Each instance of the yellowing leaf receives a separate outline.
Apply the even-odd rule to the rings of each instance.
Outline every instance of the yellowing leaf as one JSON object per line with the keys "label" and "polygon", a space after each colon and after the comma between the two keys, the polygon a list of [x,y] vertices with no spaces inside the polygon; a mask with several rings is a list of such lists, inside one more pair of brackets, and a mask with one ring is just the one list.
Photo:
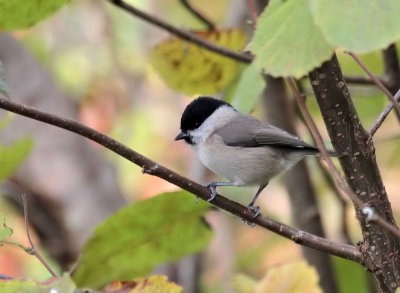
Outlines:
{"label": "yellowing leaf", "polygon": [[54,12],[69,0],[48,0],[44,1],[30,0],[0,0],[0,31],[7,31],[29,27],[52,14]]}
{"label": "yellowing leaf", "polygon": [[[171,89],[188,95],[199,94],[214,94],[224,89],[234,78],[237,74],[239,69],[239,64],[230,58],[225,57],[198,46],[175,37],[171,37],[157,45],[152,51],[150,57],[151,64]],[[197,35],[221,46],[236,50],[242,49],[245,45],[246,37],[242,31],[235,29],[220,30],[201,32],[196,32]]]}
{"label": "yellowing leaf", "polygon": [[269,270],[266,275],[257,285],[255,291],[257,293],[273,292],[276,293],[322,293],[322,291],[318,284],[318,276],[315,269],[304,262],[296,262],[276,267]]}
{"label": "yellowing leaf", "polygon": [[151,293],[155,292],[162,293],[183,293],[183,287],[179,286],[174,283],[168,281],[166,276],[153,276],[143,279],[136,279],[132,281],[117,281],[113,282],[106,287],[102,292],[105,293],[111,293],[115,292],[122,293]]}
{"label": "yellowing leaf", "polygon": [[235,274],[232,279],[232,287],[235,293],[254,293],[255,288],[257,284],[257,282],[253,279],[243,274]]}

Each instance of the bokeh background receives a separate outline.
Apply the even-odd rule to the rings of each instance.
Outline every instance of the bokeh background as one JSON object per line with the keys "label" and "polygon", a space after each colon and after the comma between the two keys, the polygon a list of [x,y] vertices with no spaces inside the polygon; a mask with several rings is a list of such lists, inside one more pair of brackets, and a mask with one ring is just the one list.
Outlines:
{"label": "bokeh background", "polygon": [[[189,96],[170,89],[149,62],[150,53],[157,44],[169,36],[166,32],[117,9],[105,1],[84,0],[70,2],[49,18],[28,29],[0,35],[0,57],[4,65],[12,99],[64,117],[71,117],[116,139],[157,162],[201,183],[218,179],[198,162],[186,144],[173,140],[179,131],[180,116],[184,108],[197,95]],[[24,193],[28,195],[34,241],[38,244],[54,266],[60,268],[72,262],[95,226],[125,204],[143,200],[164,192],[178,190],[175,186],[153,176],[144,175],[140,168],[85,139],[58,129],[23,118],[1,113],[9,122],[0,132],[1,142],[5,144],[29,135],[34,143],[33,149],[12,177],[2,184],[0,201],[1,211],[14,231],[13,239],[27,244],[19,194]],[[211,243],[201,256],[193,256],[176,264],[164,264],[154,271],[165,274],[181,283],[196,283],[184,274],[186,266],[197,267],[197,281],[202,292],[232,292],[231,280],[234,273],[242,273],[259,280],[273,266],[302,259],[300,246],[261,228],[250,228],[239,219],[225,212],[213,210],[206,216],[215,234]],[[397,118],[392,113],[374,138],[378,163],[396,218],[399,214],[399,135]],[[315,158],[307,158],[306,163],[309,167],[326,235],[329,239],[344,241],[341,223],[341,204],[324,178]],[[239,26],[250,35],[253,27],[245,1],[204,1],[191,1],[219,27]],[[11,276],[46,280],[50,275],[37,260],[13,247],[0,247],[0,272]],[[164,0],[132,1],[128,2],[179,27],[196,30],[204,30],[204,26],[185,9],[179,1]],[[272,181],[259,200],[262,212],[282,222],[296,226],[291,217],[291,208],[283,181],[278,177]],[[374,86],[350,86],[355,104],[365,128],[370,126],[387,104],[385,96]],[[368,282],[366,274],[357,264],[334,258],[336,274],[343,292],[362,292]],[[257,188],[224,188],[219,192],[246,205]],[[351,240],[355,243],[362,238],[352,207],[349,203],[344,211]],[[384,73],[381,52],[375,52],[362,56],[363,62],[378,75]],[[363,71],[345,54],[338,52],[343,71],[347,74],[364,75]],[[328,145],[329,141],[316,103],[310,95],[307,102]],[[297,130],[304,140],[312,142],[311,137],[301,119],[295,118]],[[251,113],[264,120],[266,112],[261,99]],[[228,96],[235,86],[234,82],[217,97]],[[311,92],[306,79],[303,84],[307,94]]]}

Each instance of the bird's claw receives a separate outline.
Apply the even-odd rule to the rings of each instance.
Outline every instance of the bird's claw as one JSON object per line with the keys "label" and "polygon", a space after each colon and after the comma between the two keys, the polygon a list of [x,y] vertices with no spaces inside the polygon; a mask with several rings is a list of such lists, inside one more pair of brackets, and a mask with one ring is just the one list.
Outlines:
{"label": "bird's claw", "polygon": [[256,214],[253,217],[254,220],[260,213],[260,207],[258,206],[254,206],[250,205],[247,207],[249,211],[252,211]]}
{"label": "bird's claw", "polygon": [[[253,212],[256,214],[253,217],[254,220],[260,213],[260,207],[258,206],[249,205],[247,208],[248,208],[248,210]],[[254,227],[255,225],[254,223],[243,218],[242,217],[242,222],[245,223],[250,227]]]}
{"label": "bird's claw", "polygon": [[254,227],[255,225],[253,222],[249,221],[246,220],[242,218],[242,223],[248,223],[246,224],[250,227]]}
{"label": "bird's claw", "polygon": [[208,200],[207,198],[207,202],[210,202],[215,199],[215,198],[217,194],[216,190],[216,186],[214,184],[210,183],[205,186],[211,190],[211,196]]}
{"label": "bird's claw", "polygon": [[[211,197],[205,201],[210,202],[215,199],[215,198],[217,194],[216,190],[216,186],[212,182],[207,184],[204,186],[211,190]],[[200,197],[196,196],[195,201],[196,205],[198,202],[198,198]]]}

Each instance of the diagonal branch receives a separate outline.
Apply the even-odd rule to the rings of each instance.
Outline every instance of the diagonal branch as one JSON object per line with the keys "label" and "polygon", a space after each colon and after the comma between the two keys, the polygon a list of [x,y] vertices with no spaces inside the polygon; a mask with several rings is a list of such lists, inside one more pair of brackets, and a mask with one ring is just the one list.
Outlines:
{"label": "diagonal branch", "polygon": [[[0,96],[0,108],[64,129],[96,142],[108,149],[143,168],[143,172],[163,179],[205,200],[210,197],[210,190],[207,188],[164,167],[131,149],[117,141],[105,135],[72,119],[64,118],[38,110],[22,104],[17,103]],[[344,244],[335,242],[286,225],[264,216],[260,215],[254,219],[253,212],[248,210],[245,206],[217,194],[217,196],[212,203],[216,206],[237,216],[274,232],[295,242],[314,249],[361,263],[363,262],[362,256],[358,248],[352,245]]]}
{"label": "diagonal branch", "polygon": [[28,208],[26,197],[23,193],[22,195],[23,205],[25,221],[25,226],[26,232],[31,248],[31,254],[35,256],[45,267],[50,273],[53,277],[58,277],[57,275],[46,261],[37,250],[31,238],[29,230]]}
{"label": "diagonal branch", "polygon": [[[321,172],[326,182],[334,193],[335,197],[341,206],[340,211],[340,221],[341,221],[340,225],[341,227],[340,231],[345,242],[351,244],[351,238],[347,226],[346,213],[348,205],[348,201],[344,199],[344,194],[336,183],[327,166],[322,163],[322,158],[318,158],[316,161]],[[301,80],[295,80],[293,85],[292,80],[288,80],[287,82],[295,98],[296,102],[297,110],[300,111],[299,116],[303,123],[307,128],[313,139],[315,145],[317,145],[316,139],[313,134],[311,128],[312,128],[311,124],[307,123],[304,114],[308,116],[309,110],[307,113],[303,113],[297,101],[300,101],[303,105],[306,101],[306,95],[302,86]],[[304,107],[302,106],[304,111]]]}
{"label": "diagonal branch", "polygon": [[[252,18],[254,23],[254,27],[255,27],[258,19],[258,14],[256,10],[256,8],[253,2],[251,1],[253,0],[247,0],[247,5]],[[265,9],[267,5],[265,5],[264,9]]]}
{"label": "diagonal branch", "polygon": [[[368,208],[372,213],[370,217],[366,216],[366,221],[373,221],[377,223],[382,227],[397,237],[400,237],[400,231],[398,228],[384,220],[384,219],[359,198],[357,196],[343,178],[338,170],[333,163],[330,157],[326,148],[323,143],[322,137],[318,130],[314,121],[311,116],[310,112],[308,110],[304,100],[301,96],[300,92],[296,88],[295,84],[291,78],[287,78],[287,82],[292,91],[301,110],[303,114],[305,120],[315,140],[321,155],[322,159],[325,160],[329,168],[333,175],[334,180],[337,185],[353,202],[357,209],[362,210],[364,215],[367,213],[363,212]],[[339,158],[343,155],[339,154]]]}
{"label": "diagonal branch", "polygon": [[[346,83],[350,84],[363,85],[375,85],[376,87],[376,83],[368,76],[354,75],[345,75],[344,78]],[[383,77],[377,77],[378,80],[386,87],[388,87],[388,81]]]}
{"label": "diagonal branch", "polygon": [[361,209],[366,206],[354,193],[346,183],[333,163],[323,142],[322,136],[319,132],[317,127],[305,103],[305,101],[296,87],[294,82],[291,78],[287,78],[286,80],[295,97],[301,111],[311,133],[315,141],[320,152],[321,157],[327,164],[331,172],[335,182],[339,189],[346,193],[356,206]]}
{"label": "diagonal branch", "polygon": [[243,53],[237,52],[232,50],[218,45],[196,35],[186,30],[180,29],[154,16],[148,14],[121,0],[107,0],[111,3],[132,15],[140,18],[150,23],[175,35],[182,39],[200,46],[219,54],[233,59],[242,62],[247,63],[251,63],[253,59],[253,56],[247,53]]}
{"label": "diagonal branch", "polygon": [[[369,134],[372,138],[376,132],[382,124],[390,112],[393,108],[393,102],[390,102],[381,113],[373,124],[368,131]],[[397,101],[399,101],[400,97],[400,88],[395,95],[394,98]]]}
{"label": "diagonal branch", "polygon": [[376,84],[385,94],[391,101],[394,105],[398,113],[400,114],[400,104],[395,100],[393,96],[390,92],[385,86],[365,65],[355,53],[351,52],[347,52],[359,65],[370,77]]}
{"label": "diagonal branch", "polygon": [[189,2],[189,0],[180,0],[181,4],[191,13],[202,22],[207,26],[208,30],[213,30],[215,29],[215,25],[207,18],[201,13],[194,8]]}
{"label": "diagonal branch", "polygon": [[369,76],[374,83],[380,88],[391,101],[388,105],[383,111],[368,131],[371,137],[372,137],[382,124],[394,106],[397,109],[396,113],[399,117],[400,113],[400,103],[399,105],[400,90],[398,90],[394,97],[388,89],[387,86],[390,85],[391,91],[394,92],[397,90],[397,87],[395,88],[397,80],[400,74],[399,63],[397,59],[397,53],[395,49],[395,45],[391,45],[389,48],[384,51],[384,57],[385,69],[386,73],[389,78],[388,85],[386,85],[373,74],[365,65],[356,54],[351,52],[347,52],[359,65]]}

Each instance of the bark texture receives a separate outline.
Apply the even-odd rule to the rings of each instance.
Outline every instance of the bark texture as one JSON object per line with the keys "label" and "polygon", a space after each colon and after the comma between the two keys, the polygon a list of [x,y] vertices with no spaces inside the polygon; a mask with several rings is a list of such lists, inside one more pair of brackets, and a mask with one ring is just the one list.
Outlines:
{"label": "bark texture", "polygon": [[[342,71],[335,55],[334,57],[309,74],[310,81],[312,86],[331,140],[334,147],[339,156],[339,160],[345,174],[346,181],[360,200],[370,206],[384,219],[392,225],[396,225],[377,164],[373,142],[370,136],[362,126],[351,98],[350,93],[343,78]],[[397,237],[373,222],[367,223],[360,210],[356,205],[356,214],[361,226],[364,239],[359,242],[359,247],[364,257],[365,265],[374,275],[380,287],[383,292],[394,292],[396,287],[400,285],[400,278],[399,255],[400,241]]]}

